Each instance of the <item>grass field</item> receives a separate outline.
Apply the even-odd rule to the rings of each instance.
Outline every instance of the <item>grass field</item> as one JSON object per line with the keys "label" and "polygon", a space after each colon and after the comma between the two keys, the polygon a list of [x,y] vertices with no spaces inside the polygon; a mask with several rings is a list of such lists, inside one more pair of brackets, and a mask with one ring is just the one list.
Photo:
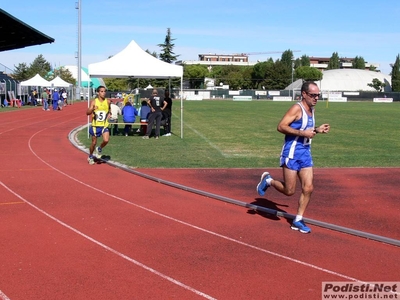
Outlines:
{"label": "grass field", "polygon": [[[146,140],[137,135],[126,137],[122,135],[111,137],[109,145],[104,150],[104,155],[110,155],[112,159],[133,167],[164,168],[253,168],[278,167],[280,152],[284,136],[276,130],[278,122],[293,102],[251,101],[209,100],[211,101],[184,101],[183,139],[180,138],[180,102],[174,100],[172,126],[173,136]],[[398,120],[400,109],[400,103],[382,103],[364,102],[328,103],[321,101],[316,106],[316,124],[331,123],[331,133],[317,135],[313,140],[312,149],[315,167],[400,167],[400,145]],[[90,141],[87,137],[87,131],[79,133],[79,140],[89,147]]]}

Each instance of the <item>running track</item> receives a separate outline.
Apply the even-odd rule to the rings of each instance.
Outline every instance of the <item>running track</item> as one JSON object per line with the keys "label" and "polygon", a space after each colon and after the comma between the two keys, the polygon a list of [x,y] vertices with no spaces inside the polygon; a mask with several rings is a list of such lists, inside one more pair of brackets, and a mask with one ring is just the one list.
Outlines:
{"label": "running track", "polygon": [[[85,102],[69,106],[62,112],[45,112],[38,108],[0,113],[2,119],[0,157],[0,249],[1,253],[0,286],[0,299],[260,299],[321,299],[321,282],[326,281],[400,281],[400,248],[390,245],[314,226],[311,234],[307,235],[290,230],[288,220],[270,215],[257,213],[242,207],[159,183],[104,164],[91,166],[86,163],[87,155],[73,146],[67,137],[71,130],[86,123]],[[400,213],[398,187],[400,168],[378,169],[315,169],[315,191],[306,217],[400,240],[398,221]],[[138,171],[189,187],[250,203],[295,214],[298,192],[293,198],[287,198],[272,190],[267,192],[267,197],[258,197],[254,189],[262,170],[240,169],[207,169],[189,170],[142,169]],[[270,169],[272,175],[279,178],[281,174],[279,169]],[[142,142],[157,143],[153,139]]]}

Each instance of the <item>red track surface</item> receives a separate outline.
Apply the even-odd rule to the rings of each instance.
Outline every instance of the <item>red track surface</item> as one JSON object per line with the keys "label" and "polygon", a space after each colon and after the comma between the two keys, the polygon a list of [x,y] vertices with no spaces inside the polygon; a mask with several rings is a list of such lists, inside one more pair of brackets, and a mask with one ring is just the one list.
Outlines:
{"label": "red track surface", "polygon": [[[40,108],[1,113],[2,120],[0,158],[0,236],[1,240],[0,299],[155,299],[321,299],[321,282],[326,281],[399,281],[399,248],[389,245],[313,226],[311,234],[306,235],[290,230],[288,220],[268,215],[255,214],[244,208],[161,184],[103,164],[91,166],[87,164],[86,155],[72,146],[67,138],[68,133],[74,128],[86,122],[84,102],[67,107],[63,112],[44,112]],[[310,218],[400,240],[400,230],[397,225],[399,214],[399,193],[395,188],[400,180],[400,168],[387,169],[315,169],[315,191],[306,216]],[[272,190],[268,190],[266,198],[259,198],[254,190],[262,170],[238,169],[221,170],[209,169],[191,170],[146,169],[139,171],[187,186],[246,202],[294,213],[299,193],[289,199]],[[272,176],[280,178],[280,169],[271,169]]]}

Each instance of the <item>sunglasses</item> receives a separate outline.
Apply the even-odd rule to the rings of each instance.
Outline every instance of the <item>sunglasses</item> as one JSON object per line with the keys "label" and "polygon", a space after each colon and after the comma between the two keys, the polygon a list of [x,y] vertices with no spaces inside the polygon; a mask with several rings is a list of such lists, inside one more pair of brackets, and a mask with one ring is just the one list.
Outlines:
{"label": "sunglasses", "polygon": [[313,98],[319,97],[322,95],[320,94],[315,94],[306,92],[307,95]]}

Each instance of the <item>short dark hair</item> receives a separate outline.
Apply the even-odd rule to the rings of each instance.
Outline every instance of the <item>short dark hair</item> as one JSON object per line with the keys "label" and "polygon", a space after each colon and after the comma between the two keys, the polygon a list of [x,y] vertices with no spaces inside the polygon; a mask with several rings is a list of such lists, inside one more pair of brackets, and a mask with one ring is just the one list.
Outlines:
{"label": "short dark hair", "polygon": [[317,86],[317,84],[313,81],[305,81],[302,85],[301,89],[301,93],[303,92],[307,92],[308,94],[309,90],[309,86],[311,85],[313,85]]}
{"label": "short dark hair", "polygon": [[105,88],[107,87],[100,85],[102,86],[98,86],[96,90],[96,92],[99,92],[101,88],[107,89]]}

